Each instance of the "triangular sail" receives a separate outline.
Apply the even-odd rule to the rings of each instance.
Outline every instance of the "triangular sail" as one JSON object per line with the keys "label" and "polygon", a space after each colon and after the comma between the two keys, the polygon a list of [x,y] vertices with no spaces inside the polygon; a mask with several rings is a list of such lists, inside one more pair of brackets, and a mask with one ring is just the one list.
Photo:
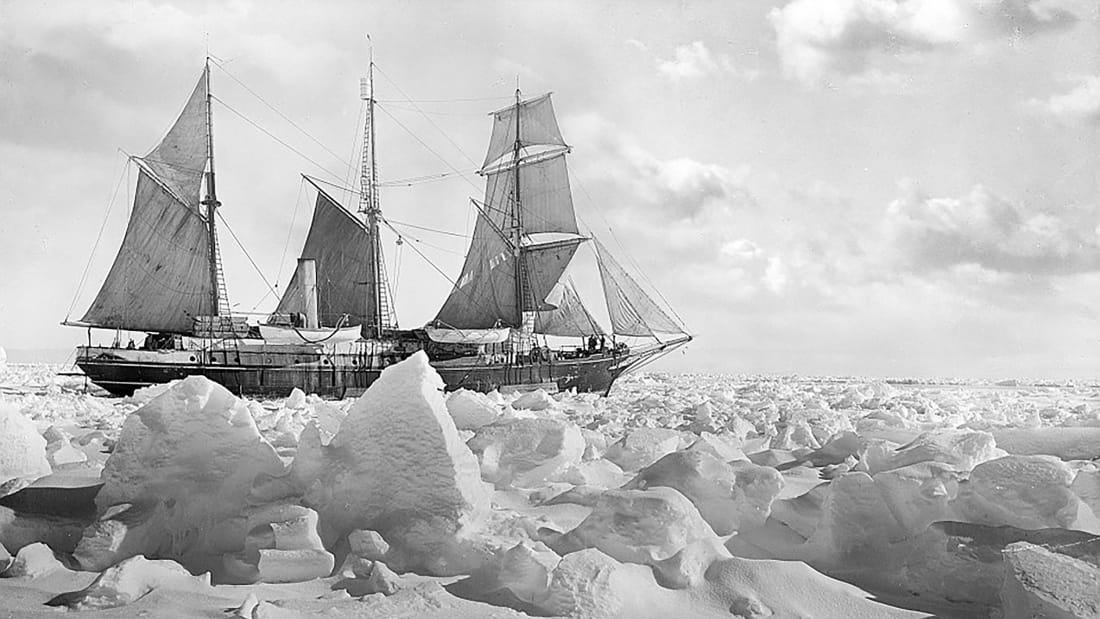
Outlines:
{"label": "triangular sail", "polygon": [[206,68],[179,117],[158,146],[141,159],[165,185],[190,207],[198,209],[202,179],[209,152],[209,127],[207,79]]}
{"label": "triangular sail", "polygon": [[523,247],[524,263],[528,279],[526,288],[528,298],[524,299],[523,311],[534,311],[542,309],[545,301],[565,271],[581,243],[588,239],[581,237],[575,237],[564,240],[538,244]]}
{"label": "triangular sail", "polygon": [[519,147],[527,151],[521,154],[530,155],[537,151],[557,148],[567,148],[557,123],[549,94],[525,101],[493,113],[494,122],[490,145],[482,169],[488,169],[493,164],[498,164],[511,159],[504,156],[514,154],[517,140],[517,113],[519,117]]}
{"label": "triangular sail", "polygon": [[615,260],[600,242],[596,240],[597,259],[604,292],[608,307],[613,334],[620,335],[650,337],[657,333],[678,334],[684,332],[641,288]]}
{"label": "triangular sail", "polygon": [[603,335],[604,331],[584,306],[571,281],[563,285],[561,298],[557,302],[557,307],[552,310],[538,312],[536,317],[535,332],[546,335],[570,337],[595,335]]}
{"label": "triangular sail", "polygon": [[442,326],[459,329],[489,329],[500,325],[516,327],[515,263],[512,249],[482,211],[478,215],[471,244],[460,276],[436,318]]}
{"label": "triangular sail", "polygon": [[120,250],[102,287],[82,321],[93,326],[140,331],[191,333],[193,325],[191,317],[215,314],[209,266],[210,252],[206,222],[189,206],[183,203],[143,169],[139,173],[133,208]]}
{"label": "triangular sail", "polygon": [[[347,314],[342,326],[364,325],[364,337],[373,335],[365,332],[369,327],[369,317],[373,315],[373,299],[370,293],[371,257],[368,230],[364,224],[322,191],[318,190],[312,221],[300,258],[314,259],[316,272],[317,302],[320,326],[325,327],[336,327]],[[305,312],[304,297],[296,272],[286,288],[275,311],[279,313]]]}

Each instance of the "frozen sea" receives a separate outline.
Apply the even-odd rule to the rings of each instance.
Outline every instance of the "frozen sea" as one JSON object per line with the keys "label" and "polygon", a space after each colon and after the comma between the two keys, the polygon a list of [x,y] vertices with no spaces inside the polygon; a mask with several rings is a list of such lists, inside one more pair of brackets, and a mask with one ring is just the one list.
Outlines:
{"label": "frozen sea", "polygon": [[[138,598],[82,607],[109,613],[209,616],[240,606],[237,616],[264,616],[258,610],[357,616],[500,616],[657,617],[680,613],[725,617],[1096,616],[1100,613],[1100,382],[983,381],[644,373],[620,378],[607,398],[589,394],[451,394],[444,403],[429,375],[401,379],[374,402],[328,401],[298,392],[280,400],[240,400],[194,384],[187,388],[216,404],[191,412],[179,386],[156,386],[126,398],[110,397],[57,365],[9,363],[0,368],[0,411],[17,412],[43,439],[52,474],[0,480],[12,498],[22,489],[106,485],[89,515],[29,514],[0,505],[0,542],[26,563],[42,562],[40,573],[0,580],[0,597],[21,613],[54,613],[42,604],[107,579],[125,583],[111,563],[139,551],[103,556],[97,524],[141,502],[168,505],[168,514],[143,515],[141,525],[188,541],[194,548],[151,546],[135,533],[123,544],[146,545],[148,558],[177,560],[193,574],[212,572],[214,583],[150,576]],[[457,537],[435,540],[430,560],[406,530],[381,531],[394,548],[383,558],[361,556],[330,523],[355,520],[333,497],[386,496],[416,504],[418,488],[437,496],[458,493]],[[210,431],[201,416],[232,418],[233,432],[254,432],[270,459],[219,468],[251,471],[242,487],[249,500],[223,514],[195,496],[188,517],[210,519],[206,528],[183,535],[173,493],[218,475],[219,464],[187,440]],[[206,539],[220,519],[256,519],[257,503],[273,501],[277,510],[306,510],[317,530],[305,550],[268,549],[252,567],[255,584],[229,583],[240,574],[197,561],[196,551],[236,556],[224,533]],[[404,458],[411,474],[359,488],[344,471],[385,469]],[[316,478],[296,491],[288,481],[277,493],[256,480],[295,479],[304,469]],[[227,486],[218,481],[188,492],[224,493]],[[465,509],[487,493],[478,521]],[[29,549],[36,538],[47,543],[37,558]],[[355,459],[371,453],[385,454],[369,465]],[[140,472],[121,455],[146,463]],[[222,455],[240,446],[210,446]],[[354,444],[356,455],[332,447]],[[367,503],[359,512],[387,508]]]}

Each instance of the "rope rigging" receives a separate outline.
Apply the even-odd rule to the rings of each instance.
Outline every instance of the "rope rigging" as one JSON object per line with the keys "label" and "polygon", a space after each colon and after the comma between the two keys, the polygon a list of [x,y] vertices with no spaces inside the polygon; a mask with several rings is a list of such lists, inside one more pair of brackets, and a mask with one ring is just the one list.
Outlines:
{"label": "rope rigging", "polygon": [[93,258],[99,245],[112,209],[116,200],[124,178],[128,178],[129,162],[129,157],[121,148],[117,151],[125,157],[125,162],[120,171],[119,178],[115,185],[114,189],[103,216],[102,222],[92,249],[78,284],[71,303],[66,313],[65,321],[68,321],[86,282]]}
{"label": "rope rigging", "polygon": [[278,294],[276,290],[265,277],[263,273],[238,238],[235,233],[225,220],[220,211],[216,211],[218,217],[221,221],[239,247],[262,280],[268,287],[271,293],[276,295]]}
{"label": "rope rigging", "polygon": [[218,68],[246,91],[253,96],[309,139],[333,156],[342,163],[345,163],[342,157],[330,149],[323,143],[308,132],[280,111],[261,96],[246,85],[238,78],[225,68],[224,64],[214,58],[214,63]]}
{"label": "rope rigging", "polygon": [[225,108],[245,121],[278,143],[296,154],[336,179],[340,179],[341,175],[336,173],[276,136],[272,133],[231,106],[216,96],[210,95],[212,99],[216,101]]}

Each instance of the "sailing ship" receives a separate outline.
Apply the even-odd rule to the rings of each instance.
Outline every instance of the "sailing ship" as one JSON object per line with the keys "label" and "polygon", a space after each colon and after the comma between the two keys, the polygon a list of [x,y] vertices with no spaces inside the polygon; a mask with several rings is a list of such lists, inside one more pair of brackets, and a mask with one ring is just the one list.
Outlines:
{"label": "sailing ship", "polygon": [[[353,396],[368,388],[384,368],[423,349],[449,390],[464,388],[481,391],[536,388],[607,393],[616,378],[690,341],[692,336],[642,289],[600,241],[580,233],[571,195],[565,157],[571,152],[559,129],[549,94],[525,99],[517,89],[514,103],[493,113],[488,152],[479,174],[485,178],[484,200],[472,200],[478,214],[462,270],[434,319],[422,328],[399,329],[382,258],[380,227],[387,223],[380,208],[375,150],[373,63],[360,88],[366,111],[358,209],[354,212],[327,193],[321,181],[303,175],[317,194],[312,219],[296,270],[272,314],[258,326],[233,313],[227,295],[216,226],[217,208],[209,61],[174,125],[152,152],[131,158],[139,170],[132,211],[118,254],[95,299],[81,319],[63,324],[88,328],[88,344],[77,348],[76,364],[93,383],[116,395],[191,375],[203,375],[242,395],[283,398],[294,388],[332,398]],[[566,272],[579,247],[590,241],[594,246],[611,328],[607,333],[588,310]],[[92,329],[115,330],[115,341],[109,346],[92,345]],[[122,331],[147,333],[142,345],[121,345]],[[579,336],[582,346],[560,346],[562,339],[574,343]]]}

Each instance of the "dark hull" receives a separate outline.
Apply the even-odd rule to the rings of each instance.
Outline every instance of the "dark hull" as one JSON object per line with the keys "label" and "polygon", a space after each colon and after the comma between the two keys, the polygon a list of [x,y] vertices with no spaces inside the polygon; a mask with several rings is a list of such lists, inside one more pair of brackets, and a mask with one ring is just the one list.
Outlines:
{"label": "dark hull", "polygon": [[[381,373],[381,368],[366,368],[352,355],[318,355],[282,353],[243,354],[239,352],[178,352],[160,360],[156,354],[109,348],[80,347],[77,364],[93,383],[116,395],[129,395],[139,388],[200,374],[221,384],[236,394],[261,397],[285,397],[295,388],[329,398],[354,397],[365,391]],[[631,365],[631,357],[606,353],[586,357],[515,364],[481,364],[456,360],[431,363],[444,381],[447,390],[467,389],[485,392],[498,389],[551,386],[561,390],[606,393],[615,379]]]}

